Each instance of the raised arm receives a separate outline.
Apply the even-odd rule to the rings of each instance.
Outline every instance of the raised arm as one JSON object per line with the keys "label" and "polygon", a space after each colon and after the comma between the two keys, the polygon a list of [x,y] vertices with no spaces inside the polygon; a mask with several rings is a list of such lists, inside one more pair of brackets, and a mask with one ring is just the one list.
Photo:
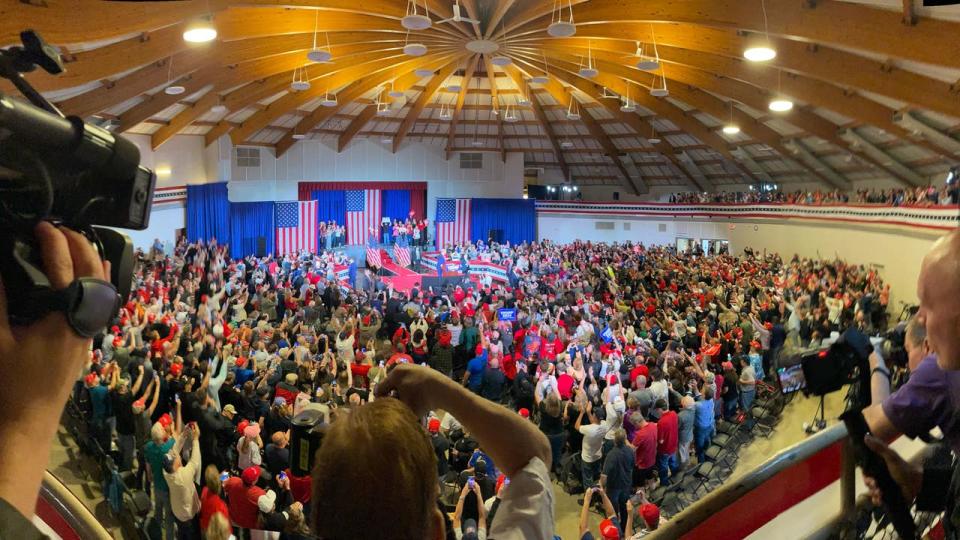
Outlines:
{"label": "raised arm", "polygon": [[539,458],[549,470],[551,463],[551,450],[545,435],[534,425],[508,409],[473,394],[434,370],[420,366],[405,364],[394,368],[377,390],[378,395],[387,395],[393,390],[418,416],[434,409],[443,409],[454,415],[508,477],[512,477],[523,469],[533,458]]}
{"label": "raised arm", "polygon": [[138,376],[131,389],[131,395],[136,396],[139,390],[143,381],[144,375],[144,366],[141,364],[138,368]]}

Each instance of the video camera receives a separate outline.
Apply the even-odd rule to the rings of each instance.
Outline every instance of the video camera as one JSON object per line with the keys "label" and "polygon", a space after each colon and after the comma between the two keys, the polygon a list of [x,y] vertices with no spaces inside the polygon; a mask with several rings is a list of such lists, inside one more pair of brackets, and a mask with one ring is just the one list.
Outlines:
{"label": "video camera", "polygon": [[802,356],[800,361],[806,383],[806,392],[820,396],[839,390],[845,385],[859,381],[861,388],[869,388],[869,379],[868,358],[873,349],[868,337],[858,330],[851,328],[846,331],[829,347],[811,351]]}
{"label": "video camera", "polygon": [[[55,310],[64,311],[72,327],[81,335],[92,336],[99,332],[116,313],[119,303],[129,296],[133,272],[134,252],[130,237],[106,227],[142,230],[148,226],[156,175],[141,166],[139,149],[129,140],[74,116],[66,117],[27,82],[22,74],[34,71],[38,65],[51,75],[64,72],[59,53],[31,29],[21,33],[22,45],[0,50],[0,76],[10,80],[28,100],[30,104],[0,93],[0,274],[8,299],[10,322],[15,325],[28,324]],[[44,220],[81,232],[96,248],[101,258],[111,262],[110,284],[87,278],[77,280],[65,289],[55,292],[43,271],[41,259],[32,231],[39,222]]]}

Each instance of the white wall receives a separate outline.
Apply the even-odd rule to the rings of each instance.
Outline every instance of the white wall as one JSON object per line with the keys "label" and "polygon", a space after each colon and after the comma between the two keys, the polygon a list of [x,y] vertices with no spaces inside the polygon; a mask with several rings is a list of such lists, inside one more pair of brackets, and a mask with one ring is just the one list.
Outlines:
{"label": "white wall", "polygon": [[166,245],[175,246],[175,230],[185,228],[185,208],[181,206],[170,206],[168,207],[158,207],[152,210],[148,228],[142,231],[126,230],[122,231],[131,238],[135,246],[148,250],[153,244],[154,240],[158,238]]}
{"label": "white wall", "polygon": [[[780,253],[785,259],[797,254],[803,257],[839,258],[859,264],[876,265],[885,281],[891,284],[891,309],[899,311],[899,302],[917,303],[916,282],[922,257],[941,233],[924,233],[892,228],[843,226],[743,220],[705,221],[639,218],[599,218],[591,216],[549,215],[541,214],[538,218],[538,237],[560,243],[567,243],[577,239],[609,242],[630,240],[648,245],[675,244],[677,238],[729,240],[731,253],[740,253],[746,247]],[[613,230],[597,229],[597,221],[615,224]]]}
{"label": "white wall", "polygon": [[453,153],[450,160],[446,161],[443,147],[416,142],[407,143],[395,154],[391,153],[389,145],[362,139],[354,142],[341,153],[337,153],[333,142],[313,140],[300,141],[279,158],[275,158],[271,149],[261,148],[261,166],[256,168],[237,167],[235,160],[231,159],[232,146],[221,142],[216,145],[215,156],[221,164],[228,159],[230,163],[230,201],[297,200],[297,182],[306,181],[369,182],[392,182],[427,181],[427,217],[433,219],[436,197],[521,198],[523,190],[523,156],[519,153],[508,153],[503,163],[499,153],[483,153],[483,169],[459,169],[459,154]]}

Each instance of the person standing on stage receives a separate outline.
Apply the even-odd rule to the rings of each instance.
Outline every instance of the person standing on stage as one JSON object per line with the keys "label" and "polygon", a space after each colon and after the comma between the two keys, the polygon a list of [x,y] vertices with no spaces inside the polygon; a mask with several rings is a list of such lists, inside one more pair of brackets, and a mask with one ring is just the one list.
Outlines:
{"label": "person standing on stage", "polygon": [[436,270],[438,277],[441,281],[442,285],[442,280],[444,268],[446,261],[444,256],[443,251],[440,251],[437,258],[436,266]]}

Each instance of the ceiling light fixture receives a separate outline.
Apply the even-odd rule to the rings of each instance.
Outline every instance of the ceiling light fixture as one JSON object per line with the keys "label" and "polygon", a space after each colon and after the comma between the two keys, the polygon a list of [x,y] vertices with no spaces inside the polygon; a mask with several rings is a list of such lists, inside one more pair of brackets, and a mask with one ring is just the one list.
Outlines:
{"label": "ceiling light fixture", "polygon": [[622,104],[620,108],[620,112],[630,113],[635,112],[636,108],[635,103],[632,102],[630,98],[630,85],[627,81],[627,90],[626,95],[621,97],[622,101]]}
{"label": "ceiling light fixture", "polygon": [[427,46],[421,43],[408,43],[407,41],[409,38],[409,32],[408,30],[405,40],[405,44],[403,48],[403,53],[409,56],[418,57],[422,56],[426,54],[428,50]]}
{"label": "ceiling light fixture", "polygon": [[768,105],[769,110],[776,112],[785,112],[789,111],[793,108],[794,104],[791,100],[782,95],[782,70],[778,70],[778,83],[777,96],[770,101]]}
{"label": "ceiling light fixture", "polygon": [[659,59],[655,48],[655,56],[650,56],[644,53],[644,45],[638,41],[635,55],[638,59],[636,66],[639,69],[645,71],[654,71],[659,69]]}
{"label": "ceiling light fixture", "polygon": [[171,56],[168,61],[168,72],[167,85],[164,89],[164,93],[168,95],[179,95],[185,93],[185,87],[181,85],[177,85],[172,83],[172,77],[173,73],[172,70],[174,58],[175,57]]}
{"label": "ceiling light fixture", "polygon": [[[669,96],[669,91],[667,87],[667,82],[661,66],[661,75],[655,75],[653,85],[650,90],[650,95],[654,97],[665,97]],[[657,80],[662,81],[662,85],[657,86]]]}
{"label": "ceiling light fixture", "polygon": [[329,35],[325,33],[327,45],[326,49],[318,48],[317,44],[318,32],[318,9],[315,13],[315,26],[312,49],[306,55],[309,60],[318,63],[326,63],[332,61],[332,53],[330,49]]}
{"label": "ceiling light fixture", "polygon": [[441,104],[441,110],[439,116],[440,120],[451,120],[452,114],[449,107],[445,104]]}
{"label": "ceiling light fixture", "polygon": [[194,20],[188,24],[182,35],[185,42],[192,43],[207,43],[217,38],[217,31],[208,15]]}
{"label": "ceiling light fixture", "polygon": [[491,62],[493,65],[503,67],[511,64],[512,62],[511,58],[507,56],[503,55],[496,55],[491,58]]}
{"label": "ceiling light fixture", "polygon": [[435,71],[423,68],[419,68],[414,70],[414,74],[418,77],[423,78],[429,77],[435,75]]}
{"label": "ceiling light fixture", "polygon": [[292,135],[292,139],[297,140],[302,140],[306,138],[306,135],[302,133],[295,133]]}
{"label": "ceiling light fixture", "polygon": [[403,91],[396,89],[393,82],[391,80],[390,85],[390,90],[388,93],[389,96],[395,98],[401,98],[405,97],[405,93]]}
{"label": "ceiling light fixture", "polygon": [[222,103],[212,106],[210,111],[216,114],[220,114],[228,112],[228,108],[223,104]]}
{"label": "ceiling light fixture", "polygon": [[547,59],[544,52],[541,52],[544,64],[544,70],[542,75],[536,75],[531,78],[529,82],[536,84],[547,84],[549,81],[549,71],[548,66]]}
{"label": "ceiling light fixture", "polygon": [[330,108],[331,107],[336,107],[338,104],[336,93],[331,96],[329,89],[325,94],[323,99],[320,103],[321,106]]}
{"label": "ceiling light fixture", "polygon": [[740,129],[738,125],[734,122],[733,115],[733,101],[729,101],[729,119],[727,124],[723,126],[722,131],[725,134],[730,135],[734,135],[740,133]]}
{"label": "ceiling light fixture", "polygon": [[518,121],[518,117],[515,110],[511,110],[511,106],[508,104],[506,108],[503,120],[508,123],[514,123]]}
{"label": "ceiling light fixture", "polygon": [[652,145],[656,145],[661,143],[661,138],[658,137],[655,128],[653,120],[649,120],[648,122],[651,128],[651,134],[649,138],[648,137],[648,142]]}
{"label": "ceiling light fixture", "polygon": [[763,62],[771,60],[775,58],[777,54],[771,43],[769,33],[767,14],[765,7],[765,0],[761,0],[761,5],[764,23],[764,32],[765,40],[761,42],[756,42],[743,51],[743,57],[749,61],[756,62]]}
{"label": "ceiling light fixture", "polygon": [[530,100],[525,93],[524,94],[520,94],[520,95],[517,99],[517,105],[519,106],[523,106],[525,107],[531,105],[531,101]]}
{"label": "ceiling light fixture", "polygon": [[576,26],[574,22],[572,0],[568,0],[569,12],[569,20],[563,20],[563,0],[559,0],[559,2],[555,1],[555,8],[551,15],[552,22],[547,28],[547,32],[550,36],[559,38],[570,37],[576,33]]}
{"label": "ceiling light fixture", "polygon": [[565,140],[560,143],[561,148],[569,149],[574,147],[574,145],[571,141]]}
{"label": "ceiling light fixture", "polygon": [[571,93],[570,97],[570,101],[566,115],[567,120],[580,120],[581,116],[579,104],[575,97]]}
{"label": "ceiling light fixture", "polygon": [[581,66],[578,74],[582,77],[591,79],[599,75],[599,72],[594,65],[592,57],[592,41],[588,41],[588,54],[586,58],[587,62],[586,66],[583,65],[583,60],[581,57]]}
{"label": "ceiling light fixture", "polygon": [[418,31],[428,29],[432,24],[429,14],[428,7],[426,1],[424,2],[423,13],[419,13],[416,0],[411,0],[408,2],[406,14],[401,20],[401,24],[405,29]]}
{"label": "ceiling light fixture", "polygon": [[311,86],[306,74],[306,66],[303,66],[302,69],[295,69],[293,75],[293,79],[290,86],[291,90],[298,92],[308,90]]}

